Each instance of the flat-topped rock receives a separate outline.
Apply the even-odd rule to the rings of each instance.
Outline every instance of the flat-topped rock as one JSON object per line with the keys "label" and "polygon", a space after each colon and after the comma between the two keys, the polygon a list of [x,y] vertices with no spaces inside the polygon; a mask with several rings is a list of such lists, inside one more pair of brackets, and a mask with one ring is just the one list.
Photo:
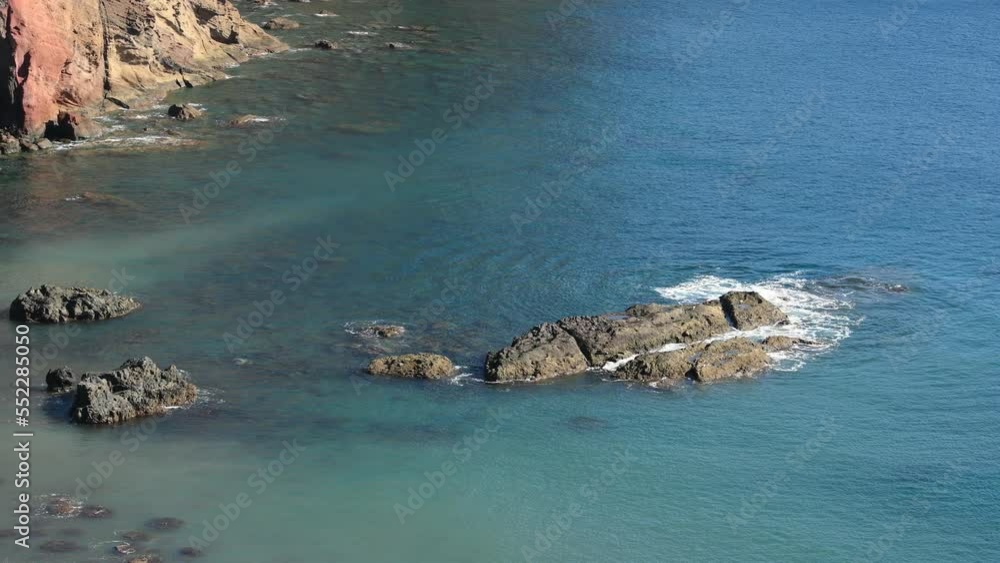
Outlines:
{"label": "flat-topped rock", "polygon": [[757,292],[735,291],[724,294],[719,298],[726,315],[736,328],[744,331],[770,325],[779,325],[788,323],[788,317],[776,306],[765,299]]}
{"label": "flat-topped rock", "polygon": [[103,373],[89,373],[82,375],[71,411],[72,421],[89,424],[115,424],[137,417],[162,414],[170,407],[189,405],[196,399],[197,389],[177,367],[172,365],[166,369],[160,369],[149,357],[128,359],[117,370]]}
{"label": "flat-topped rock", "polygon": [[671,343],[691,343],[727,332],[731,329],[718,301],[711,301],[695,305],[667,306],[653,304],[633,306],[622,315],[604,315],[581,317],[571,317],[557,323],[576,340],[591,366],[598,367],[614,358],[650,351]]}
{"label": "flat-topped rock", "polygon": [[368,372],[374,375],[408,378],[425,379],[440,379],[450,377],[454,371],[454,364],[447,358],[440,355],[425,353],[386,356],[374,359],[368,366]]}
{"label": "flat-topped rock", "polygon": [[580,349],[575,339],[564,329],[554,323],[544,323],[512,341],[511,345],[499,351],[488,353],[486,360],[486,380],[493,382],[534,381],[585,371],[589,366],[586,358]]}
{"label": "flat-topped rock", "polygon": [[10,309],[10,319],[19,322],[44,323],[62,323],[76,321],[89,321],[110,319],[124,316],[140,308],[141,304],[135,299],[105,290],[77,287],[65,288],[56,286],[42,285],[19,295],[12,303]]}
{"label": "flat-topped rock", "polygon": [[693,367],[693,378],[700,382],[710,382],[720,380],[754,376],[766,370],[770,363],[770,358],[762,345],[741,337],[707,343],[698,354]]}

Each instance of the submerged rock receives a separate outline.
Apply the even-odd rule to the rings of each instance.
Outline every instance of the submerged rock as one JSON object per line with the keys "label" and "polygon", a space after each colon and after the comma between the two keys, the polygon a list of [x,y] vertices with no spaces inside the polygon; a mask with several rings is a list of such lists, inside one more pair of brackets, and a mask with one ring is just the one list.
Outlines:
{"label": "submerged rock", "polygon": [[151,538],[151,536],[145,532],[137,530],[121,533],[121,537],[128,542],[137,543],[148,542]]}
{"label": "submerged rock", "polygon": [[170,517],[161,517],[148,520],[145,525],[148,529],[160,531],[170,531],[179,529],[186,525],[184,521],[178,518]]}
{"label": "submerged rock", "polygon": [[59,368],[53,369],[47,373],[46,378],[47,391],[51,393],[62,393],[70,391],[74,388],[77,383],[76,377],[70,369],[64,366]]}
{"label": "submerged rock", "polygon": [[454,372],[454,365],[448,358],[439,355],[424,353],[395,356],[386,356],[375,359],[368,365],[368,372],[374,375],[379,375],[408,378],[429,379],[440,379],[448,377]]}
{"label": "submerged rock", "polygon": [[121,543],[114,546],[113,550],[116,554],[123,555],[129,555],[133,554],[137,551],[135,547],[129,543],[125,542],[126,543]]}
{"label": "submerged rock", "polygon": [[179,550],[179,555],[183,557],[194,558],[201,557],[203,554],[202,550],[194,547],[185,547]]}
{"label": "submerged rock", "polygon": [[314,47],[319,49],[326,50],[332,50],[340,48],[339,44],[335,42],[328,40],[319,40],[314,43]]}
{"label": "submerged rock", "polygon": [[786,324],[789,318],[776,306],[762,297],[758,292],[734,291],[726,294],[719,298],[726,315],[737,329],[745,331],[754,329],[762,326]]}
{"label": "submerged rock", "polygon": [[258,116],[251,114],[244,114],[236,117],[227,122],[227,125],[231,127],[245,127],[254,123],[256,123],[259,118]]}
{"label": "submerged rock", "polygon": [[97,519],[101,519],[110,518],[113,514],[110,508],[98,505],[85,505],[80,512],[80,516],[84,518]]}
{"label": "submerged rock", "polygon": [[39,549],[44,552],[53,553],[68,553],[81,550],[81,546],[75,542],[67,540],[49,540],[39,546]]}
{"label": "submerged rock", "polygon": [[486,358],[486,380],[493,382],[534,381],[547,379],[567,374],[585,371],[588,367],[587,360],[573,337],[565,330],[556,324],[544,323],[512,341],[511,345],[499,351],[489,353]]}
{"label": "submerged rock", "polygon": [[197,395],[197,389],[179,369],[172,365],[165,370],[161,370],[149,357],[129,359],[117,370],[105,373],[92,373],[84,374],[78,386],[74,403],[71,410],[72,419],[76,422],[90,424],[112,424],[122,422],[136,417],[163,414],[168,407],[188,405],[194,401]]}
{"label": "submerged rock", "polygon": [[141,304],[133,298],[119,295],[107,290],[75,287],[69,288],[43,285],[36,288],[32,288],[17,297],[10,306],[10,319],[19,322],[48,323],[63,323],[73,321],[88,321],[109,319],[124,316],[140,308]]}
{"label": "submerged rock", "polygon": [[182,121],[186,121],[196,119],[202,116],[203,111],[190,104],[186,104],[178,105],[174,104],[169,107],[167,114],[170,117]]}

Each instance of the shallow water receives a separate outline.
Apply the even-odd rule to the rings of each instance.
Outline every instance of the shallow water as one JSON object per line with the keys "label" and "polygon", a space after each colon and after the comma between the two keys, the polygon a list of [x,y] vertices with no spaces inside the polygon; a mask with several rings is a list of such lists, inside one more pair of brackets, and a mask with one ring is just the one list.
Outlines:
{"label": "shallow water", "polygon": [[[30,557],[3,540],[0,555],[19,562],[112,560],[110,540],[154,517],[181,517],[183,529],[156,533],[150,545],[169,562],[214,520],[226,525],[204,551],[214,562],[399,561],[1000,561],[996,526],[998,474],[997,243],[998,48],[986,40],[998,23],[995,11],[975,3],[922,4],[895,30],[879,26],[895,13],[891,3],[667,2],[591,2],[567,19],[552,19],[555,2],[407,2],[389,25],[434,25],[433,34],[377,28],[370,7],[350,2],[285,3],[247,13],[255,22],[290,14],[304,25],[281,35],[294,49],[231,70],[232,79],[174,94],[164,103],[202,103],[206,118],[186,125],[161,121],[162,107],[112,117],[116,140],[0,162],[0,299],[40,283],[121,286],[147,304],[138,314],[66,333],[35,326],[36,383],[42,385],[43,366],[68,365],[79,371],[113,368],[135,354],[184,368],[204,391],[198,404],[152,421],[99,430],[66,423],[67,399],[34,395],[32,495],[69,494],[114,510],[106,520],[37,518]],[[636,302],[695,302],[741,286],[758,289],[788,310],[794,322],[784,331],[828,344],[814,353],[780,358],[779,369],[758,380],[664,391],[603,381],[599,372],[539,386],[500,388],[482,384],[482,356],[541,320],[622,309]],[[372,380],[361,370],[374,353],[416,351],[447,353],[469,375],[448,384]],[[449,135],[393,190],[384,178],[438,129]],[[400,341],[373,343],[351,333],[352,326],[377,320],[404,324],[408,331]],[[286,298],[241,344],[226,340],[276,289]],[[293,442],[304,448],[271,484],[250,478]],[[474,95],[482,77],[494,88],[456,128],[452,105]],[[82,552],[43,555],[36,548],[70,529]],[[0,496],[14,497],[11,455],[4,455]],[[336,251],[305,277],[318,239]],[[13,358],[14,324],[3,324],[0,357]],[[237,114],[269,118],[245,129],[223,126]],[[345,51],[302,49],[320,37],[340,41]],[[125,461],[105,477],[92,477],[117,450]],[[251,502],[233,519],[222,513],[242,492]],[[398,515],[422,485],[429,498]],[[385,41],[403,41],[415,49],[385,50]]]}

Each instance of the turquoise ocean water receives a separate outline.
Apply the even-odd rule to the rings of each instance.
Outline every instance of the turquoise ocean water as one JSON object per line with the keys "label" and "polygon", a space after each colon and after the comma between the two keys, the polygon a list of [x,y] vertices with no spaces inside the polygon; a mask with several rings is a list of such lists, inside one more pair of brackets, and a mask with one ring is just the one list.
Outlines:
{"label": "turquoise ocean water", "polygon": [[[280,34],[294,48],[232,69],[230,80],[174,93],[164,103],[201,103],[206,118],[183,125],[160,119],[163,107],[108,118],[109,139],[0,163],[0,301],[43,282],[121,288],[147,305],[129,318],[72,329],[33,327],[37,386],[47,366],[68,365],[79,371],[108,369],[137,354],[186,369],[203,391],[198,404],[157,419],[110,429],[73,426],[66,421],[67,399],[34,394],[31,492],[36,501],[61,493],[114,511],[108,519],[35,517],[30,554],[3,538],[0,554],[13,562],[114,561],[112,542],[156,516],[181,518],[181,530],[154,533],[146,548],[173,562],[194,537],[204,543],[204,561],[235,562],[999,561],[1000,361],[998,357],[1000,48],[993,40],[1000,16],[989,2],[590,1],[577,5],[537,0],[490,2],[401,0],[397,5],[334,1],[239,7],[256,23],[284,14],[303,26]],[[540,386],[494,387],[481,383],[483,355],[535,324],[569,315],[615,311],[637,302],[695,302],[740,287],[757,289],[789,311],[795,323],[783,331],[824,341],[822,352],[780,358],[776,370],[758,380],[666,391],[609,382],[598,371]],[[442,352],[462,366],[462,376],[443,383],[373,380],[362,370],[375,353]],[[11,438],[5,436],[0,464],[0,521],[13,523],[14,471]],[[354,329],[375,320],[404,324],[406,337],[385,344],[358,338]],[[0,359],[13,367],[14,324],[0,323]],[[57,538],[79,544],[74,553],[43,553],[39,546]],[[4,386],[2,418],[13,429],[12,388]],[[239,113],[261,117],[248,128],[225,127]],[[322,37],[340,43],[337,51],[306,48]],[[310,260],[321,239],[331,260]]]}

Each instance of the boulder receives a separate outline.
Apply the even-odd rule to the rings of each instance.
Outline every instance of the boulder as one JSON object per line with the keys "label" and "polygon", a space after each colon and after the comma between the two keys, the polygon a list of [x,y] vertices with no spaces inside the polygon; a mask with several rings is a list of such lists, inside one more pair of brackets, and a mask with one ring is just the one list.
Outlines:
{"label": "boulder", "polygon": [[800,338],[777,335],[768,337],[761,343],[765,350],[769,352],[785,351],[800,346],[815,346],[816,342]]}
{"label": "boulder", "polygon": [[390,376],[395,377],[425,379],[440,379],[449,377],[454,372],[454,365],[448,358],[439,355],[424,353],[395,356],[388,356],[377,358],[368,365],[368,372],[374,375]]}
{"label": "boulder", "polygon": [[771,360],[762,346],[748,339],[740,337],[708,343],[698,354],[694,362],[692,377],[699,382],[710,382],[719,380],[753,376],[767,369]]}
{"label": "boulder", "polygon": [[288,18],[281,17],[277,17],[271,20],[270,20],[263,25],[263,29],[270,30],[285,30],[296,29],[300,27],[299,23]]}
{"label": "boulder", "polygon": [[141,304],[133,298],[116,294],[108,290],[76,287],[68,288],[45,285],[33,288],[17,297],[10,306],[10,320],[21,322],[46,323],[62,323],[74,321],[89,321],[109,319],[124,316],[140,308]]}
{"label": "boulder", "polygon": [[101,127],[91,120],[83,116],[63,111],[58,114],[56,120],[47,122],[45,127],[44,136],[47,139],[57,141],[74,141],[92,138],[99,136],[102,132]]}
{"label": "boulder", "polygon": [[640,356],[618,368],[613,375],[619,379],[642,381],[650,381],[671,380],[680,381],[693,375],[694,362],[701,347],[700,346],[667,352],[653,353]]}
{"label": "boulder", "polygon": [[68,367],[61,367],[49,371],[46,376],[46,383],[48,392],[53,393],[62,393],[70,391],[74,388],[77,383],[75,376]]}
{"label": "boulder", "polygon": [[512,341],[511,345],[499,351],[489,353],[486,358],[486,381],[495,382],[534,381],[548,379],[562,375],[582,372],[588,368],[588,362],[574,338],[565,330],[556,324],[544,323]]}
{"label": "boulder", "polygon": [[672,343],[691,343],[727,332],[731,329],[717,300],[695,305],[667,306],[654,304],[634,306],[626,311],[624,315],[605,315],[585,317],[573,317],[559,321],[559,325],[573,336],[592,366],[598,367],[612,359],[653,350]]}
{"label": "boulder", "polygon": [[732,291],[719,298],[726,315],[737,329],[745,331],[754,329],[763,326],[787,324],[788,318],[776,305],[764,299],[758,292]]}
{"label": "boulder", "polygon": [[405,333],[405,329],[403,326],[395,325],[374,324],[363,328],[359,332],[360,336],[375,338],[393,338],[401,336]]}
{"label": "boulder", "polygon": [[175,105],[170,106],[168,110],[168,116],[181,121],[186,121],[196,119],[202,116],[203,112],[196,107],[189,104]]}
{"label": "boulder", "polygon": [[319,40],[315,42],[314,47],[325,50],[333,50],[339,48],[339,45],[335,42],[328,40]]}
{"label": "boulder", "polygon": [[110,372],[84,374],[78,386],[71,412],[72,421],[89,424],[115,424],[137,417],[164,414],[168,407],[189,405],[196,399],[197,389],[177,367],[172,365],[165,370],[160,369],[149,357],[126,360],[119,369]]}
{"label": "boulder", "polygon": [[21,152],[21,144],[19,139],[14,135],[5,131],[0,133],[0,153],[5,154],[12,154]]}

